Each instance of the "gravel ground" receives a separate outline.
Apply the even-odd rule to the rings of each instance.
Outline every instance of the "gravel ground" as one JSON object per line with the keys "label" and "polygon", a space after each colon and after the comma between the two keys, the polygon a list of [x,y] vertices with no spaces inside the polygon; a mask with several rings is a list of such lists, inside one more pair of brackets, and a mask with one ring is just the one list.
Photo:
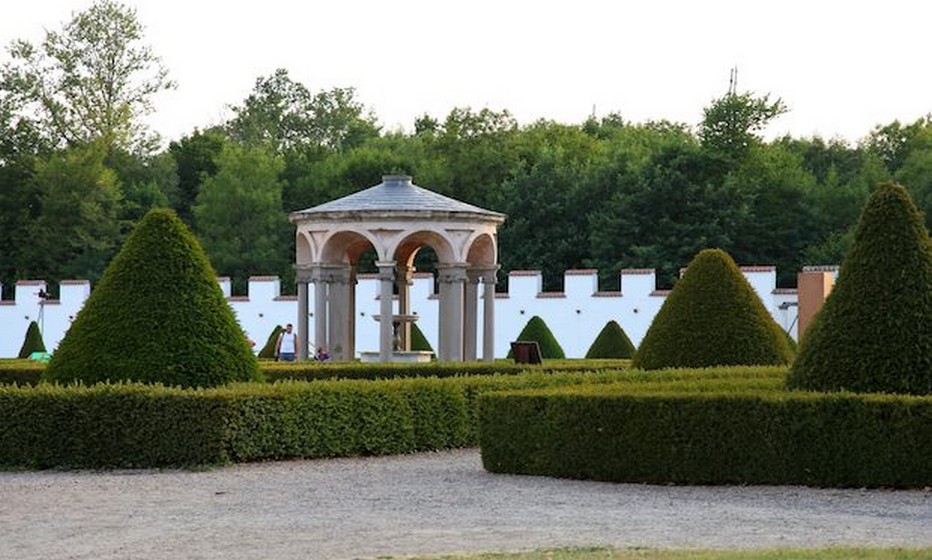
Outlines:
{"label": "gravel ground", "polygon": [[744,548],[849,546],[932,547],[932,491],[913,491],[816,489],[800,487],[693,487],[616,484],[491,474],[483,471],[477,449],[390,457],[291,461],[239,465],[210,471],[0,472],[0,559],[337,559],[594,545],[666,548]]}

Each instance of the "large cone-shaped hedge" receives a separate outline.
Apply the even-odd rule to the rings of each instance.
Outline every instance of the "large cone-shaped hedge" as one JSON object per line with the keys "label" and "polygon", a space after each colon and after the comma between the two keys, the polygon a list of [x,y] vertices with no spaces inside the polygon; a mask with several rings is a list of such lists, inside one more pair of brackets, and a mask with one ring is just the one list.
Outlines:
{"label": "large cone-shaped hedge", "polygon": [[258,363],[218,284],[206,253],[188,229],[172,211],[154,209],[142,219],[108,267],[56,351],[45,373],[46,379],[62,382],[79,381],[87,382],[130,380],[184,386],[212,386],[258,378]]}
{"label": "large cone-shaped hedge", "polygon": [[833,291],[803,336],[798,355],[788,378],[788,387],[818,390],[846,390],[858,392],[887,392],[921,394],[932,394],[932,249],[927,231],[919,213],[902,186],[884,183],[874,191],[866,204],[855,232],[854,242],[843,262]]}
{"label": "large cone-shaped hedge", "polygon": [[610,320],[601,331],[589,349],[585,357],[588,359],[605,359],[616,358],[625,359],[632,358],[635,353],[636,349],[632,342],[619,324],[615,320]]}
{"label": "large cone-shaped hedge", "polygon": [[36,321],[31,321],[27,329],[23,344],[18,354],[18,358],[22,359],[29,358],[33,352],[46,352],[46,348],[43,341],[39,327]]}
{"label": "large cone-shaped hedge", "polygon": [[[518,336],[517,341],[537,341],[541,352],[541,358],[546,359],[564,359],[565,355],[564,351],[546,324],[540,317],[535,315],[528,322]],[[509,350],[508,357],[509,359],[513,358],[513,354]]]}
{"label": "large cone-shaped hedge", "polygon": [[684,275],[676,284],[653,321],[633,360],[633,366],[642,369],[655,369],[673,367],[704,367],[724,365],[787,364],[793,358],[793,352],[782,329],[773,319],[729,255],[722,250],[708,249],[700,252],[688,266]]}

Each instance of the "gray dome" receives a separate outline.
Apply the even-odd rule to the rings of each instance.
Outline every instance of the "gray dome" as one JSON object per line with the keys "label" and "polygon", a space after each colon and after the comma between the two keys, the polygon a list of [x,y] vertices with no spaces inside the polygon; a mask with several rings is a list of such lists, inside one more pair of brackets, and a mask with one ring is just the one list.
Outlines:
{"label": "gray dome", "polygon": [[294,214],[300,216],[335,213],[384,212],[465,213],[503,219],[505,215],[462,202],[414,185],[410,176],[384,175],[382,183],[369,188],[323,204],[295,212]]}

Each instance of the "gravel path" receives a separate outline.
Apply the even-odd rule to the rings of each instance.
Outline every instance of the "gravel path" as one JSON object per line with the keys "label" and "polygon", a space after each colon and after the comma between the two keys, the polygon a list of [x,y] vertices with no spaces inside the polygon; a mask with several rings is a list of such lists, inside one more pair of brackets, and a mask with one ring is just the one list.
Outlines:
{"label": "gravel path", "polygon": [[482,469],[477,449],[390,457],[250,463],[206,472],[175,471],[41,472],[0,473],[0,559],[338,559],[493,550],[517,550],[563,546],[608,545],[617,547],[702,548],[814,547],[835,545],[932,547],[932,491],[841,490],[794,487],[688,487],[617,484],[489,474]]}

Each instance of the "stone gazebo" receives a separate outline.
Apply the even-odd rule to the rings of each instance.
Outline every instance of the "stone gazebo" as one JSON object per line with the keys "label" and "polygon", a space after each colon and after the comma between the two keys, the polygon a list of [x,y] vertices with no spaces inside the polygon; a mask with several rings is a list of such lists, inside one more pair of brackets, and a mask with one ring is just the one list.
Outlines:
{"label": "stone gazebo", "polygon": [[[482,360],[494,359],[494,309],[497,262],[497,227],[504,222],[505,215],[473,206],[416,186],[408,176],[385,176],[380,184],[333,201],[290,214],[289,220],[296,225],[296,264],[298,295],[298,335],[301,342],[299,356],[306,359],[308,347],[325,346],[335,360],[352,360],[355,356],[355,297],[356,273],[360,257],[369,249],[374,249],[380,282],[379,361],[392,361],[394,351],[410,350],[410,322],[412,318],[408,291],[413,277],[415,256],[423,246],[429,246],[436,252],[439,289],[439,332],[438,359],[445,361],[477,360],[478,284],[483,283],[483,311]],[[309,310],[309,283],[314,285],[314,310]],[[309,314],[314,318],[314,338],[309,338]],[[393,303],[395,292],[399,303],[396,314]]]}

